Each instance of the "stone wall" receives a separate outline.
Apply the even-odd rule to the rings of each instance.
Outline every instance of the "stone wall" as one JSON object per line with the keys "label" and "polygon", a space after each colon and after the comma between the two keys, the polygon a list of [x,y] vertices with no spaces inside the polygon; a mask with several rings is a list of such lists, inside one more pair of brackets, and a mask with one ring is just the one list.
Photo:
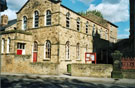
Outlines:
{"label": "stone wall", "polygon": [[122,71],[123,78],[134,79],[135,79],[135,70],[133,71]]}
{"label": "stone wall", "polygon": [[[21,56],[16,55],[8,56],[5,58],[3,57],[4,55],[2,57],[2,72],[4,73],[8,72],[6,73],[19,73],[24,74],[22,73],[27,74],[37,74],[52,75],[56,75],[58,74],[57,70],[58,72],[57,68],[57,64],[47,63],[40,63],[42,62],[35,63],[31,63],[30,61],[30,57],[32,57],[27,55]],[[14,58],[16,59],[13,59]]]}
{"label": "stone wall", "polygon": [[105,64],[72,64],[71,67],[71,75],[73,76],[77,76],[92,77],[104,77],[107,78],[105,77],[110,78],[111,77],[111,73],[113,69],[112,66],[113,65]]}

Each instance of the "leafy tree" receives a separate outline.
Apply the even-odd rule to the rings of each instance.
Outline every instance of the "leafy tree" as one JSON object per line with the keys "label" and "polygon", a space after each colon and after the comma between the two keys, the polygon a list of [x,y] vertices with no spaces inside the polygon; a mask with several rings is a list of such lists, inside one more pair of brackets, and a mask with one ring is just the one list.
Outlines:
{"label": "leafy tree", "polygon": [[101,12],[97,10],[93,10],[91,11],[83,12],[83,11],[78,13],[83,16],[89,16],[87,15],[91,14],[95,15],[101,18],[103,18],[103,16]]}

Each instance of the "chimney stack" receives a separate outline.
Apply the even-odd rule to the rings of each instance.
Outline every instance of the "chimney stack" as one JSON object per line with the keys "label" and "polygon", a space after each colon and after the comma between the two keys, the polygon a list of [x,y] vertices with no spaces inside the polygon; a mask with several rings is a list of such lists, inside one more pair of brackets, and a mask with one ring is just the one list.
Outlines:
{"label": "chimney stack", "polygon": [[6,15],[2,15],[1,18],[1,26],[4,26],[8,24],[8,16]]}

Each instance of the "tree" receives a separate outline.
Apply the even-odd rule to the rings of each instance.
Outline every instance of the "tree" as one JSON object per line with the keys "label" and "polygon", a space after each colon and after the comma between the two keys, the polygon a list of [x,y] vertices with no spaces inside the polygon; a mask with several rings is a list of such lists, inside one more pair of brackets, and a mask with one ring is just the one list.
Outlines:
{"label": "tree", "polygon": [[101,18],[103,18],[103,16],[101,12],[97,10],[93,10],[91,11],[83,12],[83,11],[78,13],[83,16],[89,16],[87,15],[91,14],[95,15]]}

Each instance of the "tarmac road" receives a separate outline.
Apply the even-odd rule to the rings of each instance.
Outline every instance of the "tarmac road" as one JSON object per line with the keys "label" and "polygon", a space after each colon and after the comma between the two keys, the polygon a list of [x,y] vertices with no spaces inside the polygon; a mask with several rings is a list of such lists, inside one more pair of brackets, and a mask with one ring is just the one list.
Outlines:
{"label": "tarmac road", "polygon": [[29,75],[1,75],[1,88],[135,88],[134,80],[131,81],[131,84],[129,81],[131,80],[126,80],[129,82],[125,83],[124,81],[119,82],[115,82],[118,80],[107,79],[103,79],[101,80],[97,79],[91,80],[90,78],[86,79],[88,78],[79,77],[81,78],[74,77],[60,76],[43,76],[37,75],[33,76]]}

